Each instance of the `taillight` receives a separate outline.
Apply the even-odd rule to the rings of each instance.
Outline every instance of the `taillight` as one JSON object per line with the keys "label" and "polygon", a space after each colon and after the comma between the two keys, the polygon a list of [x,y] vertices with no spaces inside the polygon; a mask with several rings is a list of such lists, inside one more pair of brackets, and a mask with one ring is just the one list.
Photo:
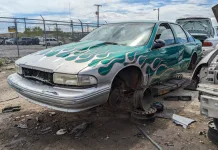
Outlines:
{"label": "taillight", "polygon": [[203,46],[210,46],[214,45],[210,42],[205,41],[204,43],[203,41]]}

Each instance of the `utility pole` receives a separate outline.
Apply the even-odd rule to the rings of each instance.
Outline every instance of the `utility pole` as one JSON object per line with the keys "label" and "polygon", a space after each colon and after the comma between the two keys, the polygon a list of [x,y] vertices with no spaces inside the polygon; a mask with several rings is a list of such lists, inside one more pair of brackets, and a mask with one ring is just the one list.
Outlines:
{"label": "utility pole", "polygon": [[99,27],[99,7],[102,7],[102,5],[97,4],[93,5],[97,7],[96,16],[97,14],[97,27]]}
{"label": "utility pole", "polygon": [[160,8],[156,8],[158,9],[153,9],[153,11],[158,10],[158,22],[159,20],[160,12]]}

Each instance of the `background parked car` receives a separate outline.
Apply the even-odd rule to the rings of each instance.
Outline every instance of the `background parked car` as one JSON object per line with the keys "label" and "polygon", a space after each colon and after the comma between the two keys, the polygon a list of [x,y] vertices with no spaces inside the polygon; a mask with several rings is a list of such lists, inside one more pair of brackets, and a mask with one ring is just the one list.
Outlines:
{"label": "background parked car", "polygon": [[46,42],[45,43],[45,39],[42,40],[44,41],[40,41],[40,45],[41,45],[45,46],[47,41],[47,45],[50,46],[61,45],[64,43],[62,41],[58,41],[54,38],[46,38]]}
{"label": "background parked car", "polygon": [[32,38],[32,45],[39,45],[39,38],[35,37],[36,38]]}
{"label": "background parked car", "polygon": [[0,37],[0,45],[4,45],[6,40],[9,38],[5,37]]}
{"label": "background parked car", "polygon": [[7,45],[13,45],[17,43],[18,39],[16,38],[12,38],[5,41],[6,46]]}
{"label": "background parked car", "polygon": [[24,37],[26,38],[21,38],[18,40],[18,44],[21,45],[31,45],[32,43],[32,38],[28,38]]}
{"label": "background parked car", "polygon": [[203,54],[204,56],[211,52],[212,51],[216,49],[218,49],[218,26],[217,26],[215,27],[214,28],[214,33],[215,33],[213,37],[209,38],[206,39],[203,43],[203,47],[202,48]]}
{"label": "background parked car", "polygon": [[210,52],[215,49],[215,48],[218,43],[217,31],[217,27],[214,28],[212,25],[212,22],[210,18],[202,18],[198,17],[200,18],[185,18],[177,19],[176,22],[177,23],[179,24],[185,29],[195,38],[201,41],[202,42],[202,46],[203,56],[204,56]]}

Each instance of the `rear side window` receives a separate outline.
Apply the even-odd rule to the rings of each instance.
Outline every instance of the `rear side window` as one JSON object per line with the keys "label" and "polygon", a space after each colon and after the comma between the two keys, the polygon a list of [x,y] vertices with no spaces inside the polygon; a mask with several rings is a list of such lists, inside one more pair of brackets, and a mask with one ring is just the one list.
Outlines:
{"label": "rear side window", "polygon": [[190,42],[194,42],[195,41],[193,37],[191,37],[193,36],[189,34],[191,33],[189,33],[186,31],[185,31],[188,38],[189,43]]}
{"label": "rear side window", "polygon": [[174,24],[171,24],[176,34],[176,41],[179,43],[186,43],[187,41],[187,37],[185,33],[182,28],[178,25]]}

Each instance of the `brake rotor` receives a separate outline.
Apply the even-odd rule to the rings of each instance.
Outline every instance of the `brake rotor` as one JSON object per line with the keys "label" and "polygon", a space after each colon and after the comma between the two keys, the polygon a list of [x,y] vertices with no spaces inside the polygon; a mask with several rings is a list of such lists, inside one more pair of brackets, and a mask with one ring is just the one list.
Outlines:
{"label": "brake rotor", "polygon": [[153,101],[153,97],[150,91],[148,90],[150,89],[144,88],[142,89],[137,90],[134,92],[133,99],[133,104],[135,109],[141,109],[145,111],[146,112],[148,112],[150,108]]}

